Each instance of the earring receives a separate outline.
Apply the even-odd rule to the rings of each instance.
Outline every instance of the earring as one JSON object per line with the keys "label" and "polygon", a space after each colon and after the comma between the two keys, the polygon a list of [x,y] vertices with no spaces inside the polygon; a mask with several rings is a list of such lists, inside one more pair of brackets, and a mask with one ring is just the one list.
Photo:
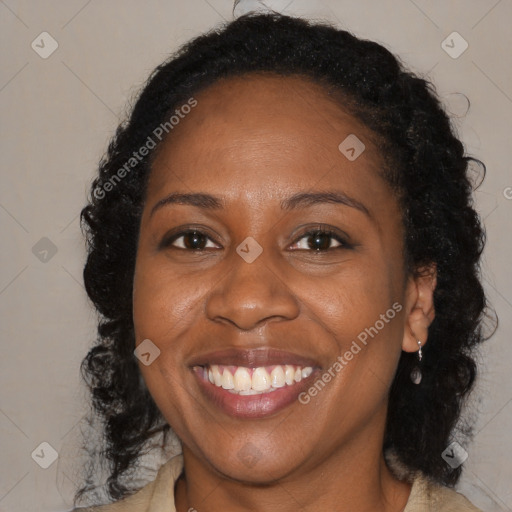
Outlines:
{"label": "earring", "polygon": [[[421,368],[420,370],[419,365],[416,365],[411,372],[410,376],[413,383],[417,385],[421,383],[422,377]],[[421,361],[422,357],[422,350],[421,341],[417,339],[417,342],[419,346],[418,357],[419,361]]]}

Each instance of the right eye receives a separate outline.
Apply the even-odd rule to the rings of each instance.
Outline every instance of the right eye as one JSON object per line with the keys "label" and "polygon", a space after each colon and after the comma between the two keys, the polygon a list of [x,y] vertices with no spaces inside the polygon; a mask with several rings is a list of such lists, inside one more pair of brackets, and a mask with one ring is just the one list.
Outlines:
{"label": "right eye", "polygon": [[218,248],[215,244],[213,246],[207,247],[207,241],[212,239],[208,235],[200,230],[195,229],[193,230],[185,230],[165,238],[162,242],[161,247],[164,248],[175,248],[183,250],[187,250],[196,252],[211,248]]}

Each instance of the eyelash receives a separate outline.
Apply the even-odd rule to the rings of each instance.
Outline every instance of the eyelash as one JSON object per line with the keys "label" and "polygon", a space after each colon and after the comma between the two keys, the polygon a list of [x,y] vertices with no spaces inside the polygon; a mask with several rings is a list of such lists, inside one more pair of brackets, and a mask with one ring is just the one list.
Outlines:
{"label": "eyelash", "polygon": [[[306,238],[317,235],[326,235],[340,243],[340,245],[336,247],[330,247],[326,249],[315,250],[313,249],[294,249],[294,250],[314,252],[315,253],[325,253],[337,249],[349,249],[353,247],[346,239],[332,229],[321,225],[317,225],[297,237],[292,245],[296,244],[303,239]],[[215,243],[208,234],[200,229],[187,229],[171,235],[164,238],[160,246],[162,248],[170,248],[192,252],[203,252],[209,249],[190,249],[172,246],[174,242],[185,235],[192,234],[197,234],[206,238]]]}

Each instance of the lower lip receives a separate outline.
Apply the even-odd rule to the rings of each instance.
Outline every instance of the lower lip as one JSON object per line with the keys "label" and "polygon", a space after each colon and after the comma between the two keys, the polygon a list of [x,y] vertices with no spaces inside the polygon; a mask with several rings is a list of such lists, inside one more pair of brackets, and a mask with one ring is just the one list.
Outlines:
{"label": "lower lip", "polygon": [[308,388],[317,371],[315,371],[305,379],[290,386],[286,385],[283,387],[271,392],[254,395],[238,395],[215,385],[204,379],[200,374],[201,372],[193,370],[200,388],[204,395],[215,405],[228,415],[239,418],[254,419],[268,417],[282,410],[296,401],[297,401],[299,394]]}

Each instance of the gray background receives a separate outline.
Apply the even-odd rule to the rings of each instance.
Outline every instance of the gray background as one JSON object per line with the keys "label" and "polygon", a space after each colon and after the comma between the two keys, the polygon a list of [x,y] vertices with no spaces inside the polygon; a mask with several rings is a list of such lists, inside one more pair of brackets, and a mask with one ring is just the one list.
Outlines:
{"label": "gray background", "polygon": [[[0,511],[69,511],[81,460],[78,444],[85,406],[85,392],[79,377],[78,367],[95,335],[95,316],[85,296],[81,277],[85,249],[77,220],[98,161],[127,106],[151,70],[183,42],[225,20],[232,20],[232,2],[227,0],[128,0],[5,1],[0,1],[2,64],[0,83],[1,127],[1,156],[0,221],[2,237],[0,257],[0,293],[2,353],[0,360],[0,432],[1,438]],[[475,197],[489,234],[483,269],[486,291],[500,318],[500,329],[481,351],[481,374],[468,411],[478,415],[474,443],[464,446],[469,455],[459,489],[485,511],[512,509],[511,367],[512,297],[512,275],[508,270],[512,249],[510,234],[512,205],[511,144],[510,134],[512,123],[511,0],[434,1],[418,0],[371,0],[267,1],[280,12],[330,20],[360,36],[380,42],[399,55],[414,70],[433,80],[470,154],[483,159],[489,175]],[[469,43],[466,51],[454,59],[440,45],[455,30]],[[40,53],[51,48],[49,39],[40,33],[47,32],[58,42],[58,49],[45,60],[30,46],[34,40]],[[46,470],[35,461],[49,462],[50,451],[40,444],[47,441],[59,456]],[[151,479],[162,460],[151,459],[142,480]],[[455,51],[461,49],[461,41],[447,39]],[[462,93],[472,101],[467,115],[467,103]]]}

